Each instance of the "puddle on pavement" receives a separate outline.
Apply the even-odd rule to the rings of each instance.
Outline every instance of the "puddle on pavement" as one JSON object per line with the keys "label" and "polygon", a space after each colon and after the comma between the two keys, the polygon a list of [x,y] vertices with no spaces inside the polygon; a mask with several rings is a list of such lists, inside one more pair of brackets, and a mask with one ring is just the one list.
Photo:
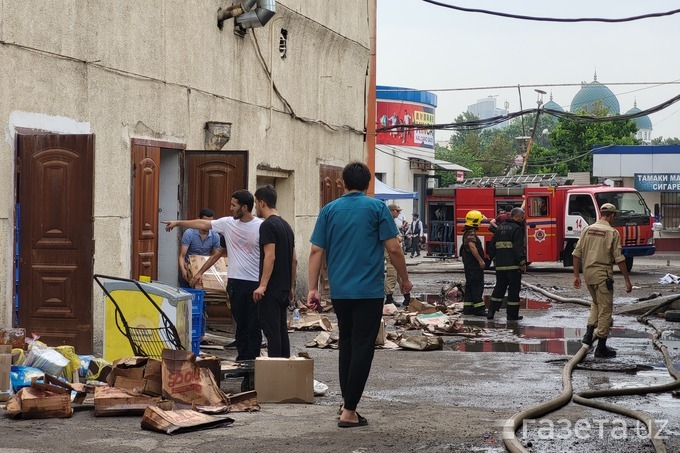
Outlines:
{"label": "puddle on pavement", "polygon": [[[465,320],[465,324],[485,329],[490,334],[481,341],[471,341],[452,345],[451,349],[458,351],[473,352],[545,352],[566,355],[574,355],[581,347],[581,339],[585,333],[585,327],[574,328],[566,327],[526,326],[517,323],[503,324],[491,321]],[[629,329],[613,327],[611,333],[611,337],[628,338],[651,338],[651,334],[644,332]]]}
{"label": "puddle on pavement", "polygon": [[680,350],[680,331],[676,330],[668,330],[662,332],[659,339],[664,343],[669,350]]}
{"label": "puddle on pavement", "polygon": [[[551,308],[552,304],[547,301],[543,301],[535,299],[521,298],[520,301],[520,309],[538,310],[542,310]],[[430,294],[423,293],[418,297],[421,302],[426,302],[432,304],[438,304],[440,301],[440,295],[438,294],[428,293]],[[485,301],[488,307],[489,302],[488,300],[489,296],[485,296]]]}

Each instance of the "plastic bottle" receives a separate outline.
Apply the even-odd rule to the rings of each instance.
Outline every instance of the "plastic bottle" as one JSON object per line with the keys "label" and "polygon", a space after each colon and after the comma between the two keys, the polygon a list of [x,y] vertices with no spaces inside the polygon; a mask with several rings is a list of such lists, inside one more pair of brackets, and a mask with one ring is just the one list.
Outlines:
{"label": "plastic bottle", "polygon": [[294,308],[296,309],[293,312],[293,319],[292,326],[293,328],[297,328],[300,327],[300,312],[298,308]]}

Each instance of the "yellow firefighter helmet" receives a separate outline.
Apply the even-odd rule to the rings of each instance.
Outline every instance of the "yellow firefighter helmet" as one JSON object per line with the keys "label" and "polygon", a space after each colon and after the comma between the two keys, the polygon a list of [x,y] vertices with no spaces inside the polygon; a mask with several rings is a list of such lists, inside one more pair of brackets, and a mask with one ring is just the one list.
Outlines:
{"label": "yellow firefighter helmet", "polygon": [[466,215],[465,222],[465,226],[477,228],[480,226],[484,217],[480,211],[476,210],[470,210]]}

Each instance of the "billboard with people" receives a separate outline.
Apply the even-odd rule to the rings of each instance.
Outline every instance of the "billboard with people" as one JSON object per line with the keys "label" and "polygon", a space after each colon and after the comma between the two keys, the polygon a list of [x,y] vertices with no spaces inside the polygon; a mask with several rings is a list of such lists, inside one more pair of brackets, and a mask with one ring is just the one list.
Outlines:
{"label": "billboard with people", "polygon": [[[377,132],[377,144],[385,144],[405,146],[414,146],[430,148],[434,148],[434,134],[433,130],[421,129],[416,129],[412,126],[419,124],[430,125],[434,124],[434,108],[410,104],[382,101],[378,100],[377,105],[377,129],[389,126],[395,127],[387,131]],[[399,127],[400,125],[408,127]]]}

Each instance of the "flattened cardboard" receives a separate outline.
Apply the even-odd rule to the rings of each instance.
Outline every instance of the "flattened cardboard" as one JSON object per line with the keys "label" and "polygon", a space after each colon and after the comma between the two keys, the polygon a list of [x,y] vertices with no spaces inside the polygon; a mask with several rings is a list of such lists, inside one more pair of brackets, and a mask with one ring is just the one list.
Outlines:
{"label": "flattened cardboard", "polygon": [[125,415],[144,414],[146,407],[154,405],[162,399],[159,397],[152,397],[144,395],[136,395],[125,390],[113,387],[101,386],[95,388],[94,401],[95,410],[93,415],[98,416]]}
{"label": "flattened cardboard", "polygon": [[227,417],[218,417],[197,412],[193,410],[180,410],[166,411],[158,407],[150,406],[145,411],[141,423],[142,429],[160,432],[169,434],[180,433],[227,426],[233,423],[234,419]]}
{"label": "flattened cardboard", "polygon": [[268,358],[258,357],[255,361],[255,386],[258,402],[263,403],[314,403],[314,360],[296,357],[288,358]]}
{"label": "flattened cardboard", "polygon": [[[225,258],[221,257],[218,261],[201,276],[201,285],[196,285],[196,289],[208,289],[221,292],[226,294],[227,274],[228,267]],[[198,273],[209,257],[198,255],[191,255],[187,267],[190,277]]]}

